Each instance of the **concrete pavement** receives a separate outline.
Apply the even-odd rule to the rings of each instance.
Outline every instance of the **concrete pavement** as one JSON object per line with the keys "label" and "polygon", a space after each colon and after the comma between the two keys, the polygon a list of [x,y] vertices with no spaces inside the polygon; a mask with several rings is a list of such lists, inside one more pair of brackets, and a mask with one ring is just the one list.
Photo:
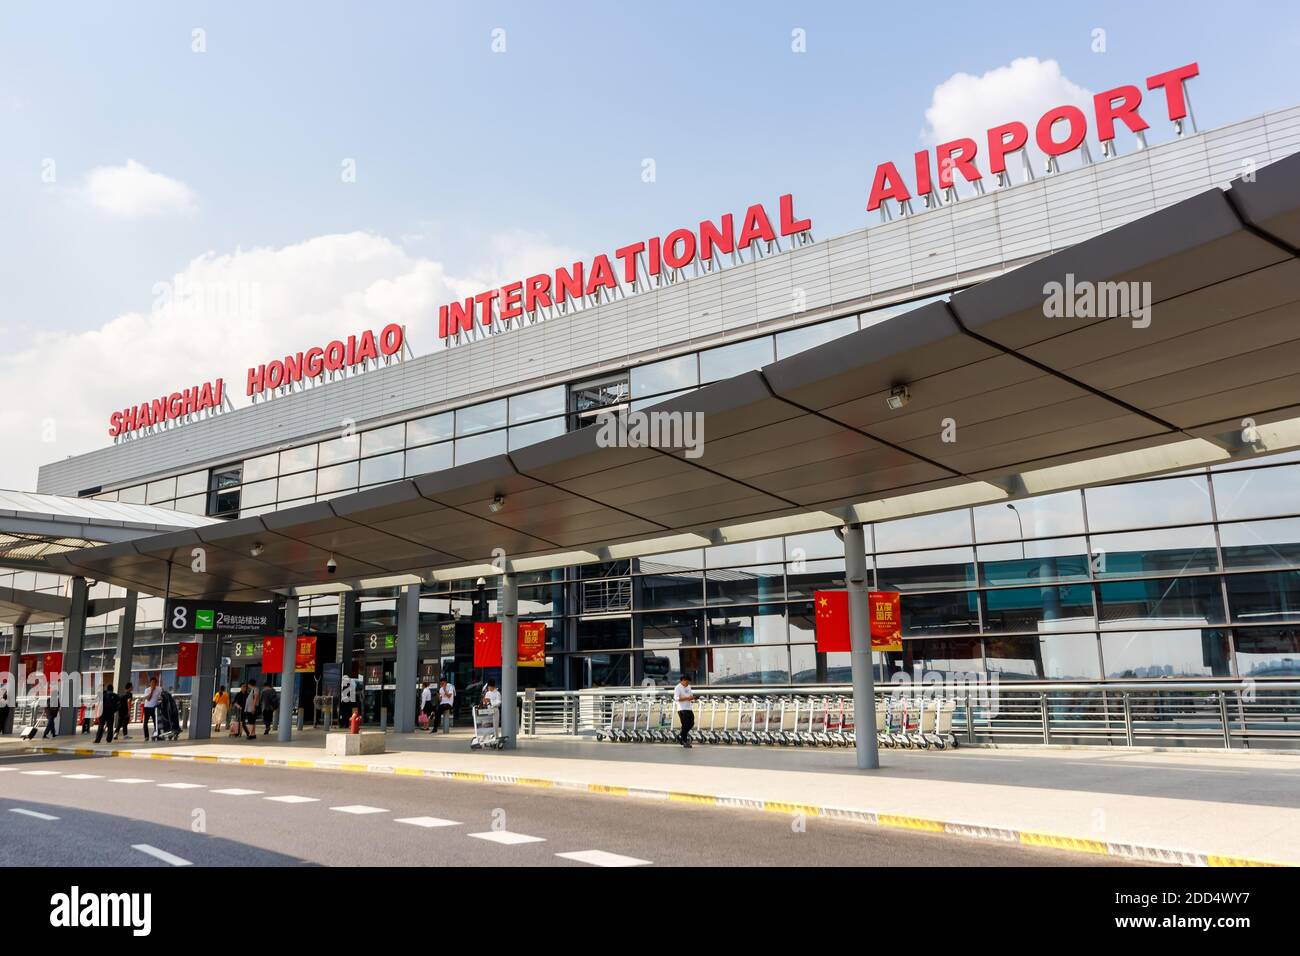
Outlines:
{"label": "concrete pavement", "polygon": [[1285,754],[1058,749],[963,750],[936,752],[883,751],[880,771],[859,773],[848,750],[699,746],[691,750],[665,744],[618,744],[568,738],[525,738],[515,752],[470,752],[467,736],[388,735],[388,754],[333,760],[324,758],[322,732],[302,733],[291,743],[221,739],[201,744],[141,742],[97,748],[65,737],[57,750],[150,759],[156,756],[221,763],[341,770],[518,785],[705,806],[804,812],[813,816],[1149,861],[1195,865],[1300,865],[1300,756]]}

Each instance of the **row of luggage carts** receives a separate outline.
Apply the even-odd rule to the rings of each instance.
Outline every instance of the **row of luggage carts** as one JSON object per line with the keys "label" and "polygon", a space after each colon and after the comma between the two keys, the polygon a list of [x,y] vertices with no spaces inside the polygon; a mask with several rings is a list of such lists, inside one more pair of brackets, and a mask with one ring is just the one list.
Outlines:
{"label": "row of luggage carts", "polygon": [[[702,743],[843,747],[857,744],[852,699],[841,695],[708,695],[701,698],[695,710],[696,722],[691,740]],[[943,749],[959,745],[951,729],[956,701],[892,696],[876,703],[877,742],[880,746],[910,749]],[[606,726],[595,735],[598,741],[647,743],[676,742],[681,731],[672,697],[636,695],[613,701]]]}

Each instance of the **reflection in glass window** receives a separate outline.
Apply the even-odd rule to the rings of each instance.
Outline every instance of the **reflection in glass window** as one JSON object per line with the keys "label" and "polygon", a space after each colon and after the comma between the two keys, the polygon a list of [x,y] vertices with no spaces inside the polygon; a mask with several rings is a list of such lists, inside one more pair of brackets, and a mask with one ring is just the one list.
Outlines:
{"label": "reflection in glass window", "polygon": [[316,475],[314,471],[282,477],[278,479],[277,499],[281,502],[286,502],[295,499],[314,495],[316,491],[315,487]]}
{"label": "reflection in glass window", "polygon": [[460,465],[507,452],[507,432],[503,429],[497,431],[480,434],[455,440],[455,464]]}
{"label": "reflection in glass window", "polygon": [[792,600],[801,598],[812,599],[817,590],[834,590],[846,588],[846,575],[843,559],[806,561],[801,564],[790,563],[787,568],[787,597]]}
{"label": "reflection in glass window", "polygon": [[973,509],[977,541],[1013,541],[1024,537],[1029,538],[1083,533],[1084,527],[1082,499],[1079,491],[1071,491],[1010,502],[1003,502],[980,506]]}
{"label": "reflection in glass window", "polygon": [[1208,480],[1204,474],[1136,483],[1085,489],[1089,528],[1094,532],[1166,525],[1208,523],[1211,519]]}
{"label": "reflection in glass window", "polygon": [[647,682],[656,686],[667,688],[673,687],[684,674],[695,683],[704,683],[706,675],[704,664],[705,657],[704,652],[698,649],[664,649],[652,650],[648,649],[636,655],[638,670],[637,678],[638,685]]}
{"label": "reflection in glass window", "polygon": [[978,636],[946,639],[921,639],[903,642],[903,669],[914,674],[940,673],[946,675],[983,674],[982,643]]}
{"label": "reflection in glass window", "polygon": [[562,417],[534,422],[528,424],[513,426],[508,430],[508,448],[512,450],[534,444],[565,433],[565,421]]}
{"label": "reflection in glass window", "polygon": [[505,398],[456,410],[455,417],[456,436],[466,435],[507,425],[507,404]]}
{"label": "reflection in glass window", "polygon": [[783,565],[778,564],[732,569],[712,569],[705,573],[707,603],[712,605],[727,604],[745,604],[766,601],[782,601],[785,596],[783,572]]}
{"label": "reflection in glass window", "polygon": [[[833,530],[826,530],[786,536],[786,558],[791,561],[808,560],[822,558],[838,558],[843,560],[845,548]],[[871,542],[870,529],[864,528],[867,542]]]}
{"label": "reflection in glass window", "polygon": [[779,684],[789,682],[789,660],[787,647],[783,645],[771,646],[759,646],[721,647],[712,649],[707,655],[708,681],[711,685],[725,684],[746,685]]}
{"label": "reflection in glass window", "polygon": [[405,476],[410,477],[433,472],[451,467],[453,462],[453,445],[450,441],[408,449],[405,454]]}
{"label": "reflection in glass window", "polygon": [[1077,634],[1031,635],[985,638],[985,657],[987,670],[1005,680],[1086,680],[1099,679],[1101,672],[1098,656],[1098,639],[1094,633]]}
{"label": "reflection in glass window", "polygon": [[978,546],[977,551],[980,567],[982,583],[986,585],[1042,584],[1076,580],[1085,580],[1089,577],[1086,541],[1081,537],[1021,541]]}
{"label": "reflection in glass window", "polygon": [[1274,572],[1229,575],[1225,578],[1233,619],[1237,621],[1290,620],[1300,618],[1300,571],[1291,570]]}
{"label": "reflection in glass window", "polygon": [[[1084,585],[1057,586],[999,589],[985,592],[985,629],[989,632],[1080,630],[1095,627],[1090,587]],[[903,603],[905,613],[909,597]]]}
{"label": "reflection in glass window", "polygon": [[406,437],[407,447],[412,447],[446,439],[453,437],[454,425],[454,413],[450,411],[406,422]]}
{"label": "reflection in glass window", "polygon": [[904,636],[945,636],[951,634],[973,633],[978,630],[977,592],[948,592],[937,594],[911,594],[901,601]]}
{"label": "reflection in glass window", "polygon": [[1213,479],[1216,505],[1220,520],[1260,517],[1300,513],[1300,466],[1291,465],[1279,467],[1269,467],[1240,471],[1216,473]]}
{"label": "reflection in glass window", "polygon": [[[565,611],[565,587],[561,584],[548,584],[535,586],[520,587],[518,593],[519,614],[534,618],[541,616],[562,616]],[[548,630],[548,642],[553,636]]]}
{"label": "reflection in glass window", "polygon": [[1139,621],[1147,626],[1193,622],[1207,624],[1218,624],[1224,621],[1223,601],[1218,577],[1192,577],[1103,582],[1098,588],[1098,604],[1102,628],[1125,628]]}
{"label": "reflection in glass window", "polygon": [[638,615],[641,635],[640,644],[648,650],[670,648],[704,643],[704,623],[703,614],[698,611],[673,611]]}
{"label": "reflection in glass window", "polygon": [[681,607],[700,607],[703,603],[703,575],[699,572],[680,572],[644,575],[633,580],[637,595],[634,606],[647,609]]}
{"label": "reflection in glass window", "polygon": [[783,561],[782,539],[776,538],[714,546],[705,549],[705,564],[711,568],[720,568]]}
{"label": "reflection in glass window", "polygon": [[849,316],[778,333],[775,337],[776,355],[777,360],[794,355],[856,331],[858,327],[857,316]]}
{"label": "reflection in glass window", "polygon": [[1288,518],[1271,521],[1246,522],[1221,525],[1219,530],[1224,564],[1227,569],[1300,565],[1300,518]]}
{"label": "reflection in glass window", "polygon": [[337,463],[355,460],[358,456],[360,448],[360,435],[352,434],[321,442],[319,446],[318,461],[319,466],[323,467]]}
{"label": "reflection in glass window", "polygon": [[914,591],[973,587],[975,582],[974,550],[968,547],[933,551],[925,551],[896,554],[881,554],[876,556],[878,589],[888,591]]}
{"label": "reflection in glass window", "polygon": [[579,618],[576,622],[577,650],[601,650],[613,648],[630,648],[632,644],[630,618],[603,618],[589,619]]}
{"label": "reflection in glass window", "polygon": [[244,480],[250,482],[275,477],[279,474],[278,455],[274,453],[247,460],[243,464],[243,472]]}
{"label": "reflection in glass window", "polygon": [[549,417],[562,416],[566,413],[567,389],[563,384],[548,388],[513,396],[508,399],[509,409],[509,420],[512,425]]}
{"label": "reflection in glass window", "polygon": [[683,551],[645,556],[637,559],[637,571],[645,573],[658,573],[703,568],[703,551],[699,549],[690,549]]}
{"label": "reflection in glass window", "polygon": [[774,361],[774,347],[771,335],[699,352],[701,383],[708,383],[732,377],[748,371],[755,370]]}
{"label": "reflection in glass window", "polygon": [[399,423],[394,425],[372,430],[362,433],[361,438],[361,454],[362,458],[403,449],[405,442],[405,423]]}
{"label": "reflection in glass window", "polygon": [[318,470],[317,494],[326,494],[356,488],[358,484],[358,464],[354,461],[324,468]]}
{"label": "reflection in glass window", "polygon": [[637,398],[685,390],[695,387],[699,384],[697,356],[693,353],[688,354],[637,367],[631,370],[631,395]]}
{"label": "reflection in glass window", "polygon": [[686,389],[681,391],[666,393],[656,396],[633,400],[628,407],[633,411],[637,411],[655,407],[670,400],[679,396],[687,394],[695,389]]}
{"label": "reflection in glass window", "polygon": [[279,473],[283,475],[317,467],[317,446],[313,444],[281,452],[279,459]]}
{"label": "reflection in glass window", "polygon": [[632,685],[631,668],[631,653],[617,653],[613,654],[587,654],[581,659],[586,663],[585,685],[596,687],[624,687]]}
{"label": "reflection in glass window", "polygon": [[1104,673],[1107,678],[1157,679],[1161,678],[1224,677],[1231,676],[1230,657],[1226,631],[1215,629],[1186,629],[1107,633],[1101,635]]}
{"label": "reflection in glass window", "polygon": [[1233,633],[1239,676],[1246,678],[1285,678],[1293,680],[1300,676],[1300,628],[1293,627],[1237,628]]}
{"label": "reflection in glass window", "polygon": [[897,551],[966,545],[971,543],[970,519],[967,509],[961,509],[956,511],[920,516],[875,524],[875,549],[879,552]]}
{"label": "reflection in glass window", "polygon": [[360,464],[360,486],[393,481],[403,477],[404,455],[401,451],[373,458],[363,458]]}
{"label": "reflection in glass window", "polygon": [[1160,573],[1181,574],[1217,570],[1218,566],[1214,529],[1210,525],[1186,528],[1172,528],[1150,531],[1092,536],[1092,550],[1096,556],[1093,561],[1095,573],[1098,577],[1133,576]]}

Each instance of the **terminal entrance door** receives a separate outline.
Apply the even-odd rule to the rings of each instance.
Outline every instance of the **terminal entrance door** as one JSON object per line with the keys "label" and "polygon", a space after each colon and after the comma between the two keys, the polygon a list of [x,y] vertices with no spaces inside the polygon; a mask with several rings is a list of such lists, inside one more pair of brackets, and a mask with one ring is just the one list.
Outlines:
{"label": "terminal entrance door", "polygon": [[394,717],[396,682],[395,677],[396,657],[386,658],[367,660],[363,674],[364,680],[364,693],[362,717],[363,722],[369,724],[379,724],[381,720],[381,709],[386,715],[387,724],[392,725]]}

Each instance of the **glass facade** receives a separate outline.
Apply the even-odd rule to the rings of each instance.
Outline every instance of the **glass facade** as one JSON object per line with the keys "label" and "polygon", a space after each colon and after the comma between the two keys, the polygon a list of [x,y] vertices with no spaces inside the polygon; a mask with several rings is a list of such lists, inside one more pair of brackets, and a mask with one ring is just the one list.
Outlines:
{"label": "glass facade", "polygon": [[[1285,454],[1179,474],[875,524],[866,531],[872,587],[901,592],[905,651],[876,659],[883,674],[898,668],[998,674],[1001,679],[1295,678],[1300,672],[1300,463]],[[812,603],[814,590],[844,587],[843,547],[831,531],[521,575],[521,618],[549,622],[546,683],[559,687],[674,682],[683,671],[704,684],[757,685],[848,682],[848,654],[817,654]],[[495,455],[588,422],[601,407],[649,404],[791,354],[880,320],[874,311],[647,363],[611,376],[556,386],[324,439],[202,471],[180,473],[96,496],[224,517],[255,515]],[[159,637],[162,601],[153,597],[140,602],[136,655],[142,667],[166,667],[175,650]],[[430,621],[451,621],[453,609],[469,616],[476,601],[472,580],[426,588]],[[96,663],[111,667],[117,612],[89,622],[86,647]],[[0,586],[60,592],[67,580],[28,572],[0,573]],[[337,598],[306,599],[301,613],[323,633],[334,631]],[[60,642],[57,626],[31,626],[26,637],[32,653]],[[370,615],[392,614],[392,591],[363,600]],[[98,583],[93,598],[122,593]],[[495,590],[487,589],[489,612],[495,615]]]}

